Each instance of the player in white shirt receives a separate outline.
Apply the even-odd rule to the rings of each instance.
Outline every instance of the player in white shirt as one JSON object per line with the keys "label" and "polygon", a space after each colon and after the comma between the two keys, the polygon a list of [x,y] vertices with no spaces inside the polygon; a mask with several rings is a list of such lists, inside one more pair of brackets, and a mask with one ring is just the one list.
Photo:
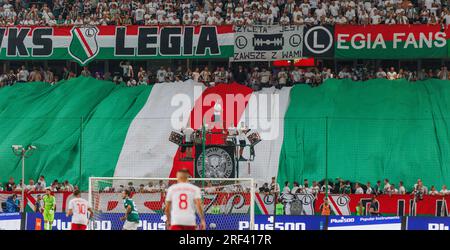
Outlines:
{"label": "player in white shirt", "polygon": [[200,218],[200,226],[201,230],[206,230],[206,225],[201,197],[201,192],[200,188],[192,184],[188,183],[189,173],[188,169],[180,169],[177,173],[177,183],[169,187],[167,193],[166,197],[165,214],[167,219],[166,221],[166,225],[169,230],[196,230],[196,210]]}
{"label": "player in white shirt", "polygon": [[93,214],[93,210],[89,207],[88,203],[85,199],[81,198],[81,194],[79,190],[75,190],[73,194],[76,197],[69,202],[69,208],[66,215],[67,217],[72,216],[71,223],[71,230],[86,230],[88,222],[89,222],[87,212],[89,212],[89,218],[92,218]]}

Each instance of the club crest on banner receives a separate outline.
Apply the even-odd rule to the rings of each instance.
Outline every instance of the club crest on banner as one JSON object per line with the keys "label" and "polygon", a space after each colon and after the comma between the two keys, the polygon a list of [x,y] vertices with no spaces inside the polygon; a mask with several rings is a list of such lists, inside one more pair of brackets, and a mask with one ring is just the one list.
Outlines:
{"label": "club crest on banner", "polygon": [[[207,147],[205,153],[205,171],[204,169],[205,178],[235,178],[234,160],[233,150],[225,147]],[[202,154],[200,153],[197,158],[196,163],[196,176],[200,177],[203,175],[202,160]]]}
{"label": "club crest on banner", "polygon": [[78,62],[82,65],[84,65],[96,57],[99,52],[99,48],[97,40],[97,36],[99,32],[98,27],[74,27],[71,31],[71,37],[72,37],[70,45],[68,49],[69,54]]}

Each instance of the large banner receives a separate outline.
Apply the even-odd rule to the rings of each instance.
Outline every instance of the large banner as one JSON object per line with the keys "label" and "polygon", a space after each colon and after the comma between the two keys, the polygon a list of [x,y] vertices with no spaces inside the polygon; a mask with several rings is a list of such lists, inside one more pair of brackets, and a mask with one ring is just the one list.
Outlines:
{"label": "large banner", "polygon": [[303,32],[304,26],[290,25],[286,26],[277,25],[273,26],[261,25],[254,25],[250,26],[235,26],[235,47],[233,61],[263,61],[286,60],[294,59],[303,57]]}
{"label": "large banner", "polygon": [[[377,198],[380,211],[382,215],[411,216],[421,215],[436,216],[448,216],[450,213],[449,203],[450,205],[450,196],[436,196],[424,195],[422,200],[416,201],[412,195],[379,195]],[[309,215],[320,214],[321,208],[324,198],[324,194],[320,194],[316,196],[311,194],[283,194],[276,198],[283,203],[285,214],[290,215]],[[362,202],[362,204],[365,208],[366,213],[369,211],[372,195],[345,195],[333,194],[329,196],[331,212],[335,215],[351,215],[356,213],[356,207],[358,202]],[[275,206],[275,196],[270,194],[268,195],[257,193],[255,198],[256,202],[256,206],[262,214],[273,214]]]}
{"label": "large banner", "polygon": [[206,159],[203,170],[203,155],[202,146],[196,146],[195,152],[196,152],[195,166],[194,171],[195,178],[202,178],[204,175],[204,178],[236,178],[237,175],[235,159],[235,146],[209,145],[205,146],[205,157]]}
{"label": "large banner", "polygon": [[417,216],[415,217],[408,217],[407,220],[406,229],[409,230],[447,230],[448,232],[450,225],[450,218],[448,217],[421,217]]}
{"label": "large banner", "polygon": [[401,217],[397,216],[387,217],[376,216],[372,217],[360,216],[329,216],[328,230],[401,230],[402,221],[401,223]]}
{"label": "large banner", "polygon": [[167,26],[163,27],[153,26],[103,26],[81,27],[15,27],[0,27],[0,60],[73,60],[83,65],[94,59],[146,59],[207,58],[227,58],[233,55],[233,26]]}
{"label": "large banner", "polygon": [[[255,215],[255,230],[323,230],[324,228],[326,217],[322,216],[279,216]],[[207,214],[205,217],[208,230],[249,230],[249,217],[238,215],[215,215]],[[123,226],[123,222],[119,219],[123,215],[123,211],[120,213],[115,213],[101,214],[97,216],[95,221],[90,222],[88,229],[93,230],[121,230]],[[158,214],[140,213],[140,218],[138,230],[165,230],[165,216]],[[43,230],[43,218],[41,213],[27,213],[26,220],[26,230]],[[55,214],[55,219],[52,226],[52,230],[70,230],[71,224],[71,217],[67,217],[65,213],[59,212]],[[19,219],[19,227],[20,225],[20,217]]]}
{"label": "large banner", "polygon": [[308,27],[301,25],[274,26],[260,25],[252,26],[235,26],[235,40],[233,61],[264,61],[287,60],[299,59],[304,57],[327,58],[332,58],[334,55],[334,31],[332,27],[326,26],[316,26]]}
{"label": "large banner", "polygon": [[21,222],[21,217],[20,213],[0,213],[0,231],[3,230],[20,230]]}
{"label": "large banner", "polygon": [[0,27],[0,60],[72,60],[84,65],[95,59],[128,59],[133,60],[146,59],[229,58],[233,61],[261,61],[290,60],[308,57],[348,59],[406,59],[429,58],[447,58],[449,54],[448,40],[450,33],[448,27],[437,25],[364,25],[308,26],[301,25],[273,26],[264,25],[244,26],[139,26],[86,26],[80,27],[72,26],[58,27],[22,26]]}
{"label": "large banner", "polygon": [[359,25],[335,25],[335,57],[339,59],[404,59],[427,58],[444,58],[448,56],[448,29],[438,25],[369,25],[365,26]]}

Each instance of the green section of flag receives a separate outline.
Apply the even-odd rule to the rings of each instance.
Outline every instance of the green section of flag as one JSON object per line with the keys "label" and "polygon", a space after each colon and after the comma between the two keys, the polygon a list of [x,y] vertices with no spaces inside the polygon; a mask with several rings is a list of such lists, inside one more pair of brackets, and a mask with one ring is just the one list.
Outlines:
{"label": "green section of flag", "polygon": [[36,180],[39,175],[44,175],[49,183],[56,179],[60,181],[66,180],[79,185],[86,191],[88,184],[87,180],[88,176],[112,176],[129,127],[134,118],[146,102],[151,90],[152,86],[140,86],[132,88],[116,85],[111,82],[97,80],[90,78],[79,77],[60,82],[54,86],[42,82],[28,83],[18,83],[13,86],[0,88],[0,155],[0,165],[2,169],[0,173],[0,180],[6,180],[11,176],[19,180],[21,175],[20,159],[13,154],[10,146],[15,144],[26,145],[32,144],[38,147],[32,156],[26,159],[26,172],[25,179],[32,178]]}
{"label": "green section of flag", "polygon": [[[401,179],[409,190],[419,177],[429,186],[434,185],[439,188],[450,180],[450,141],[450,89],[450,81],[432,80],[413,82],[403,80],[391,81],[383,79],[360,82],[330,79],[318,88],[311,88],[305,85],[296,85],[290,92],[290,104],[285,117],[284,140],[281,152],[278,179],[280,185],[284,187],[284,181],[292,182],[307,179],[311,182],[323,180],[328,172],[328,178],[341,178],[352,181],[359,181],[365,183],[369,180],[373,185],[378,180],[389,178],[390,183],[398,183]],[[325,124],[328,116],[328,130]]]}

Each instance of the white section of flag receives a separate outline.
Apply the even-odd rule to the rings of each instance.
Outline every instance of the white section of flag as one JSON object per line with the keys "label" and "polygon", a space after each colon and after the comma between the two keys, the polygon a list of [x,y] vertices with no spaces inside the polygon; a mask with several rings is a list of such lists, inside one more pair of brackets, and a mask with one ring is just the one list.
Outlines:
{"label": "white section of flag", "polygon": [[[256,155],[254,161],[247,162],[243,161],[239,161],[239,168],[240,178],[254,178],[259,187],[265,182],[270,182],[270,177],[276,177],[278,173],[280,153],[284,138],[284,117],[289,104],[291,87],[286,87],[279,90],[273,87],[271,88],[265,88],[262,90],[257,92],[253,92],[245,112],[241,118],[239,124],[243,121],[247,124],[251,124],[250,119],[257,119],[260,125],[263,119],[276,119],[276,128],[264,130],[266,132],[261,132],[262,129],[257,127],[256,130],[260,133],[262,141],[255,146],[255,153]],[[261,114],[255,117],[255,110],[248,110],[252,107],[258,107],[259,103],[262,99],[260,95],[265,95],[268,99],[275,100],[278,98],[279,102],[268,102],[267,108],[270,112],[267,112],[268,117],[262,117]],[[249,156],[249,148],[247,147],[244,151],[244,157]],[[251,129],[255,130],[255,129],[250,126]]]}
{"label": "white section of flag", "polygon": [[168,177],[172,168],[174,158],[179,146],[168,141],[171,132],[174,130],[171,123],[171,117],[173,113],[180,110],[180,106],[172,106],[171,103],[173,97],[179,94],[189,98],[191,102],[191,106],[183,109],[182,112],[187,115],[190,115],[195,100],[200,97],[202,91],[194,92],[194,86],[201,86],[193,81],[188,81],[181,84],[173,83],[169,83],[157,84],[153,87],[146,103],[132,122],[128,131],[115,171],[114,176],[141,177]]}

